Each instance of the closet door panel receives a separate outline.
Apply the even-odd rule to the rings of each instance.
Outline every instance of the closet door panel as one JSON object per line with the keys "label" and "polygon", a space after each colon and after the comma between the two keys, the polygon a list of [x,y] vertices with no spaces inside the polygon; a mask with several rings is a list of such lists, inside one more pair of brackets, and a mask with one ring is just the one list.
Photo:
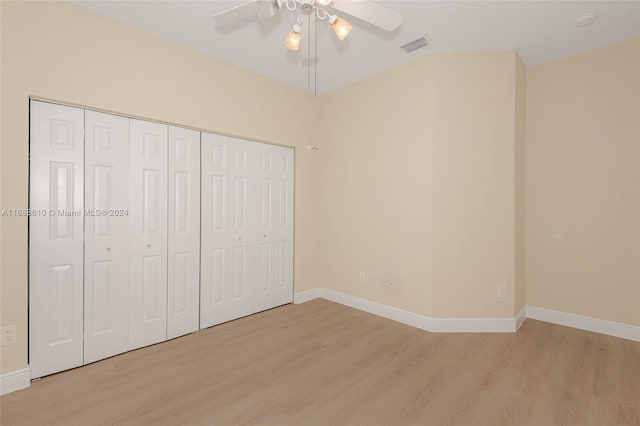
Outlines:
{"label": "closet door panel", "polygon": [[210,326],[248,315],[252,312],[253,259],[255,248],[255,208],[254,179],[252,173],[252,162],[254,158],[251,143],[223,136],[203,133],[202,138],[202,204],[201,293],[201,328]]}
{"label": "closet door panel", "polygon": [[256,144],[258,160],[257,175],[258,183],[257,187],[259,207],[257,265],[255,272],[255,282],[253,304],[254,311],[256,312],[274,307],[277,300],[273,299],[276,268],[275,221],[276,188],[275,163],[275,151],[273,146],[265,144]]}
{"label": "closet door panel", "polygon": [[130,259],[129,288],[130,300],[129,349],[134,349],[166,340],[167,320],[167,156],[167,125],[137,120],[130,120],[130,200],[129,204],[130,224]]}
{"label": "closet door panel", "polygon": [[90,363],[128,350],[129,289],[128,285],[129,239],[128,214],[129,194],[129,119],[123,117],[91,111],[85,111],[85,225],[84,324],[84,363]]}
{"label": "closet door panel", "polygon": [[229,313],[234,319],[253,313],[252,300],[255,261],[256,241],[255,237],[257,204],[256,199],[255,164],[256,160],[254,148],[254,143],[238,139],[229,138],[229,149],[231,161],[229,173],[230,179],[230,208],[229,212],[230,226],[229,244],[230,256],[230,266],[229,283],[226,287],[226,299],[229,305]]}
{"label": "closet door panel", "polygon": [[279,147],[275,147],[275,173],[276,179],[274,223],[275,228],[276,264],[276,270],[274,288],[276,303],[281,304],[293,302],[293,256],[294,234],[294,149]]}
{"label": "closet door panel", "polygon": [[227,310],[226,288],[229,282],[230,251],[228,246],[229,238],[229,145],[227,137],[202,132],[201,161],[201,190],[202,194],[201,205],[202,212],[201,229],[201,280],[200,327],[205,328],[225,321],[229,316]]}
{"label": "closet door panel", "polygon": [[200,256],[200,132],[176,127],[169,127],[169,170],[168,219],[169,223],[168,244],[168,298],[167,337],[172,338],[192,332],[199,328]]}
{"label": "closet door panel", "polygon": [[83,229],[84,145],[83,141],[84,125],[84,110],[34,101],[30,102],[30,183],[29,208],[39,213],[29,216],[29,356],[31,377],[35,378],[82,365],[83,361]]}
{"label": "closet door panel", "polygon": [[253,304],[256,312],[292,302],[293,292],[292,268],[293,246],[293,226],[292,222],[293,208],[293,149],[263,144],[256,144],[259,162],[257,167],[258,179],[258,199],[260,204],[258,230],[258,264],[256,270]]}

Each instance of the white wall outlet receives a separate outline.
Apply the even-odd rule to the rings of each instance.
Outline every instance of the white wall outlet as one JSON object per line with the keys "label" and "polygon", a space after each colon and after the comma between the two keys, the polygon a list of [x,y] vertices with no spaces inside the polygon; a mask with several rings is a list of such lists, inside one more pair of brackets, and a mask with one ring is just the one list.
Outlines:
{"label": "white wall outlet", "polygon": [[498,285],[496,288],[496,297],[499,298],[504,298],[506,295],[506,287],[503,285]]}
{"label": "white wall outlet", "polygon": [[10,326],[2,327],[1,330],[1,346],[15,344],[16,342],[16,325],[8,325]]}
{"label": "white wall outlet", "polygon": [[359,272],[359,282],[362,283],[366,283],[366,273],[364,272]]}
{"label": "white wall outlet", "polygon": [[390,293],[394,293],[400,290],[401,286],[401,282],[397,275],[387,275],[385,279],[381,284],[382,284],[382,288],[386,290],[386,292]]}

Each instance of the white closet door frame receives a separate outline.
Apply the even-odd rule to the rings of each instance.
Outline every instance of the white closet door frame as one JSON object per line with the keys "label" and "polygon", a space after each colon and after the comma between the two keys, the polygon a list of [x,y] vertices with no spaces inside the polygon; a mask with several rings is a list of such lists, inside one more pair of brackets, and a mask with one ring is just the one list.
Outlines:
{"label": "white closet door frame", "polygon": [[135,349],[166,340],[167,312],[167,194],[167,125],[132,119],[130,119],[130,200],[129,204],[130,224],[130,263],[129,268],[130,308],[129,349]]}
{"label": "white closet door frame", "polygon": [[168,221],[169,225],[168,236],[168,297],[167,338],[174,338],[198,330],[199,326],[200,282],[200,132],[182,128],[169,126],[169,166]]}
{"label": "white closet door frame", "polygon": [[83,364],[83,239],[84,141],[84,110],[41,102],[30,101],[30,180],[29,207],[39,213],[29,217],[29,358],[31,377],[35,378],[75,367]]}
{"label": "white closet door frame", "polygon": [[129,201],[129,118],[85,110],[85,214],[84,337],[84,363],[89,363],[128,351],[129,273],[128,269],[129,247],[128,205]]}

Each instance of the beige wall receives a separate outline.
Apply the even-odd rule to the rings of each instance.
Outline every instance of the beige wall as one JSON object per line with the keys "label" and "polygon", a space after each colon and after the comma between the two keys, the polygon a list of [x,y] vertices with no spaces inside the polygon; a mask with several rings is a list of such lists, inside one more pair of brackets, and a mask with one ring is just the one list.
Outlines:
{"label": "beige wall", "polygon": [[[320,149],[318,153],[323,165],[321,172],[321,219],[322,239],[319,258],[322,286],[421,314],[431,315],[432,305],[432,175],[433,67],[430,58],[423,58],[319,98]],[[367,283],[359,283],[359,272],[366,272]]]}
{"label": "beige wall", "polygon": [[[516,54],[512,51],[496,52],[436,53],[319,98],[322,146],[319,152],[323,166],[320,178],[322,234],[320,249],[321,275],[323,286],[421,314],[437,317],[512,317],[514,309],[515,275],[515,144]],[[496,285],[505,285],[506,298],[496,298]],[[367,274],[367,283],[359,283],[358,274],[361,270]]]}
{"label": "beige wall", "polygon": [[[639,267],[640,263],[639,156],[640,132],[640,40],[636,39],[529,69],[527,75],[526,242],[526,304],[640,326],[640,294]],[[554,233],[562,233],[562,239],[554,239]]]}
{"label": "beige wall", "polygon": [[[435,120],[434,191],[434,238],[433,242],[434,282],[434,317],[513,317],[515,277],[514,253],[515,247],[515,52],[511,51],[442,53],[434,55],[435,70]],[[496,298],[498,284],[506,287],[505,298]]]}
{"label": "beige wall", "polygon": [[[315,99],[305,93],[119,23],[69,3],[15,3],[2,1],[1,5],[2,95],[1,171],[2,187],[1,208],[27,208],[28,96],[32,95],[268,141],[296,147],[296,192],[295,279],[296,291],[317,286],[313,248],[317,226],[314,180],[317,159],[306,148],[309,136],[313,135],[312,116]],[[6,372],[25,367],[27,363],[27,224],[25,219],[2,217],[1,325],[17,324],[18,344],[2,347],[1,371]],[[283,113],[294,104],[301,119],[291,120]]]}
{"label": "beige wall", "polygon": [[514,315],[518,314],[525,305],[526,300],[525,277],[525,197],[525,179],[526,175],[525,171],[526,163],[525,157],[526,121],[526,75],[527,71],[524,64],[518,55],[516,55],[515,117],[515,278]]}

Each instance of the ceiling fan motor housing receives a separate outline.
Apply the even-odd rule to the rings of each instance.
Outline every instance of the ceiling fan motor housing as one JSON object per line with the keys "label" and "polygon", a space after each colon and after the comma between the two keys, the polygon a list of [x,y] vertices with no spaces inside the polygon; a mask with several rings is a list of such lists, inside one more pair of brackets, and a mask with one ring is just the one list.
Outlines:
{"label": "ceiling fan motor housing", "polygon": [[300,10],[304,13],[309,13],[313,10],[314,4],[314,0],[302,0],[300,4]]}

